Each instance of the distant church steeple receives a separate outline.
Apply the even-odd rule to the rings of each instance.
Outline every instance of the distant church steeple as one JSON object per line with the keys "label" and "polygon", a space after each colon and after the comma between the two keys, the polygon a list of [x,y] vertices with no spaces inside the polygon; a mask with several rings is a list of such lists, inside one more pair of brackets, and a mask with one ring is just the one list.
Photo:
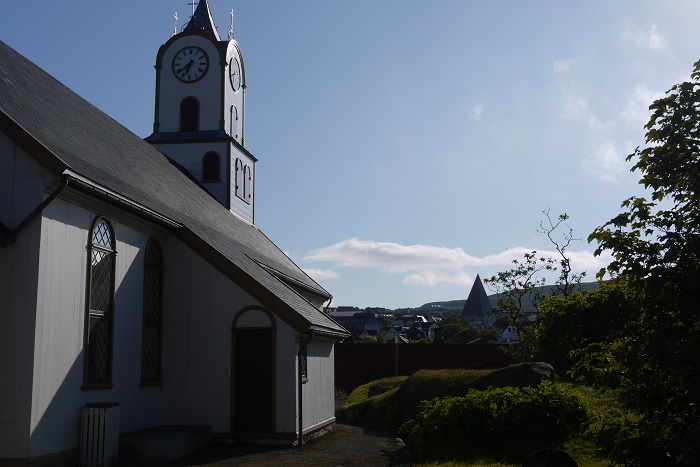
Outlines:
{"label": "distant church steeple", "polygon": [[492,307],[489,300],[479,275],[477,274],[475,281],[462,311],[461,317],[486,319]]}

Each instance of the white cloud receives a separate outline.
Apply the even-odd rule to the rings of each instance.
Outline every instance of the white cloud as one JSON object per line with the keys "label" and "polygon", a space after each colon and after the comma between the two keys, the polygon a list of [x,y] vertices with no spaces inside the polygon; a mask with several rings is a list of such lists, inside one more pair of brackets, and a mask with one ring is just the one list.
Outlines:
{"label": "white cloud", "polygon": [[665,37],[660,34],[656,24],[652,24],[649,30],[633,29],[629,29],[627,33],[634,41],[638,45],[649,49],[655,51],[665,50],[667,46],[667,41]]}
{"label": "white cloud", "polygon": [[477,104],[471,108],[470,113],[470,117],[475,120],[481,120],[483,112],[483,109],[481,105]]}
{"label": "white cloud", "polygon": [[631,127],[640,129],[647,123],[650,116],[649,106],[656,100],[664,96],[663,92],[650,90],[646,85],[641,84],[637,84],[633,92],[628,95],[627,102],[621,114],[624,119]]}
{"label": "white cloud", "polygon": [[597,132],[606,132],[611,130],[615,125],[615,123],[610,121],[605,122],[599,121],[595,116],[589,116],[589,127],[592,131]]}
{"label": "white cloud", "polygon": [[[303,260],[334,263],[335,267],[376,269],[391,275],[398,274],[404,275],[402,281],[403,285],[419,285],[426,286],[451,285],[468,286],[473,283],[474,274],[468,273],[467,269],[489,270],[493,271],[509,269],[515,259],[521,260],[524,254],[533,250],[525,247],[518,247],[495,254],[479,257],[467,254],[462,248],[451,248],[428,245],[403,245],[398,243],[369,241],[351,238],[329,246],[314,250]],[[574,269],[596,271],[608,263],[609,259],[594,257],[590,251],[583,250],[569,252]],[[558,255],[556,251],[539,251],[538,255],[556,258]]]}
{"label": "white cloud", "polygon": [[564,59],[556,61],[552,65],[552,71],[556,74],[568,73],[572,72],[573,66],[578,60],[571,58],[569,59]]}
{"label": "white cloud", "polygon": [[328,280],[335,279],[339,277],[339,275],[336,271],[332,270],[328,270],[311,268],[305,268],[304,271],[315,280]]}
{"label": "white cloud", "polygon": [[474,278],[465,272],[459,271],[451,273],[447,273],[442,271],[428,270],[408,275],[403,279],[402,283],[405,285],[414,285],[428,286],[449,285],[462,287],[466,289],[470,288],[474,282]]}
{"label": "white cloud", "polygon": [[626,159],[627,153],[613,143],[607,142],[593,149],[582,161],[581,166],[595,178],[601,181],[610,183],[618,181],[629,169]]}
{"label": "white cloud", "polygon": [[567,118],[578,118],[584,115],[588,108],[588,104],[585,98],[579,96],[571,95],[566,98],[564,105],[564,116]]}

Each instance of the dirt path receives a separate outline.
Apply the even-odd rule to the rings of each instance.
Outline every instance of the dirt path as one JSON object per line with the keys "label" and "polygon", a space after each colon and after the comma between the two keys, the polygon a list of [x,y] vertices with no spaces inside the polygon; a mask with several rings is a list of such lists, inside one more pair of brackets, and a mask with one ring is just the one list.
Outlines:
{"label": "dirt path", "polygon": [[373,432],[362,428],[336,423],[332,432],[304,445],[304,449],[294,448],[277,448],[265,446],[217,443],[199,452],[170,465],[177,466],[203,466],[226,465],[249,466],[377,466],[407,466],[412,464],[410,452],[394,436],[384,433]]}

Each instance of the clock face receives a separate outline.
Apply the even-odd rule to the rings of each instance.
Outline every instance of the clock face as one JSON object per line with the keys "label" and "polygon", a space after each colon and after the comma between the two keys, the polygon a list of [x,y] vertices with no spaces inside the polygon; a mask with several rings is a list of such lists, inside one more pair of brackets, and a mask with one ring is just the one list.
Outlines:
{"label": "clock face", "polygon": [[174,56],[172,63],[172,70],[176,77],[181,81],[189,83],[197,81],[205,75],[208,69],[209,65],[208,57],[204,50],[198,47],[191,46],[182,49]]}
{"label": "clock face", "polygon": [[236,58],[231,58],[229,65],[229,72],[231,85],[234,91],[238,91],[241,85],[241,75],[240,64]]}

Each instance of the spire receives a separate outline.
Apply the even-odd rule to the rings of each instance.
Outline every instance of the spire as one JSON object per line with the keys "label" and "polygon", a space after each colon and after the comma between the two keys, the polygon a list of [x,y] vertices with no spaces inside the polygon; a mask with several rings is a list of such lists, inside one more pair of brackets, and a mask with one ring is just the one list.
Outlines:
{"label": "spire", "polygon": [[208,4],[207,0],[199,0],[196,10],[188,23],[184,26],[183,31],[199,31],[213,36],[216,41],[221,41],[219,34],[213,20]]}
{"label": "spire", "polygon": [[462,317],[476,317],[484,319],[487,317],[491,309],[491,305],[479,275],[477,274],[475,281],[461,314]]}

